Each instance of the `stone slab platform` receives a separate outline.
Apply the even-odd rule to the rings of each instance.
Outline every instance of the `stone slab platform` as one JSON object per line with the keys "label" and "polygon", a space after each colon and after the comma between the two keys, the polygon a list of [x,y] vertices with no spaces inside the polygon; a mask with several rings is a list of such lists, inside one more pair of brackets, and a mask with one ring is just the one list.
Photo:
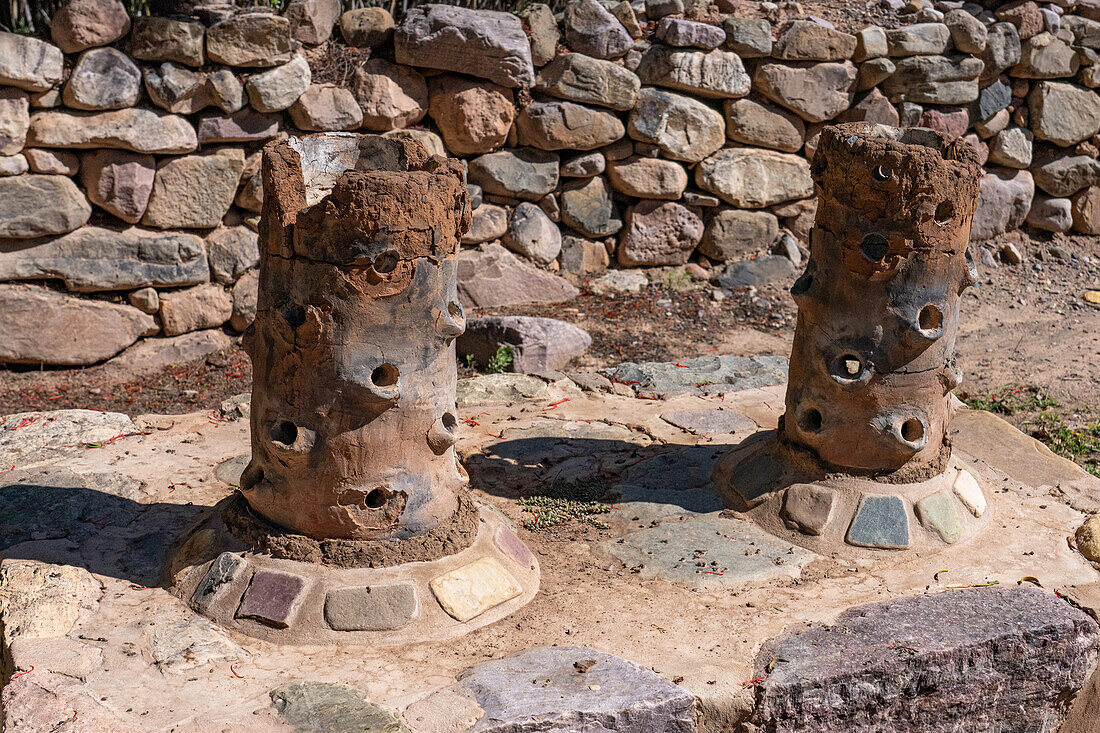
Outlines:
{"label": "stone slab platform", "polygon": [[[1048,602],[1055,590],[1097,613],[1100,594],[1084,592],[1100,575],[1067,541],[1100,493],[1100,483],[992,416],[964,413],[954,426],[957,451],[987,487],[994,521],[983,531],[927,557],[885,553],[850,558],[823,556],[763,532],[739,513],[724,509],[709,481],[716,459],[754,432],[774,428],[782,407],[783,385],[747,388],[735,383],[709,394],[663,390],[664,400],[627,388],[619,394],[581,389],[599,380],[496,375],[494,380],[465,385],[459,410],[460,450],[477,499],[498,509],[534,554],[542,571],[540,591],[526,607],[460,638],[385,648],[355,645],[282,646],[216,627],[156,584],[167,546],[204,510],[231,494],[234,460],[248,451],[248,424],[212,413],[136,417],[122,438],[82,440],[50,422],[68,447],[18,446],[21,430],[0,426],[16,465],[0,481],[0,609],[4,729],[124,731],[226,731],[315,730],[302,720],[351,720],[351,729],[428,731],[525,730],[534,722],[508,721],[506,709],[464,684],[481,665],[546,647],[576,648],[566,656],[522,657],[532,685],[549,684],[562,699],[578,701],[605,683],[572,676],[600,653],[650,671],[646,687],[616,707],[619,712],[662,698],[668,722],[684,718],[675,701],[691,697],[695,730],[723,732],[749,719],[757,705],[759,662],[764,643],[804,624],[832,624],[852,606],[917,595],[955,593],[984,582],[1012,588],[1025,576],[1037,579]],[[604,528],[574,523],[538,533],[521,528],[530,517],[515,500],[560,481],[587,481],[598,474],[617,493]],[[572,722],[558,720],[544,729],[565,731]]]}

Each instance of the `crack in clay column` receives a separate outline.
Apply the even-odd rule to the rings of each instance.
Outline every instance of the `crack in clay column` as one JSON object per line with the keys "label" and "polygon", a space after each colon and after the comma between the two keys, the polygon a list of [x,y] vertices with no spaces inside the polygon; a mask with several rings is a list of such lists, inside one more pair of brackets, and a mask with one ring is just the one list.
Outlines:
{"label": "crack in clay column", "polygon": [[456,261],[460,235],[469,227],[470,211],[463,170],[456,160],[430,157],[420,145],[374,136],[320,135],[285,140],[265,150],[260,279],[256,320],[244,338],[254,369],[251,419],[252,459],[241,480],[241,492],[253,510],[275,525],[317,539],[400,539],[424,533],[454,518],[466,479],[454,453],[456,368],[454,339],[464,331],[465,319],[456,291]]}
{"label": "crack in clay column", "polygon": [[944,439],[952,413],[951,392],[961,380],[954,356],[961,294],[977,277],[967,250],[980,173],[977,153],[961,139],[950,140],[926,129],[899,130],[879,125],[853,123],[824,129],[811,169],[820,195],[808,266],[791,290],[799,310],[791,358],[782,435],[789,441],[809,448],[828,465],[859,473],[886,473],[904,468],[914,476],[942,472],[950,451]]}
{"label": "crack in clay column", "polygon": [[719,460],[715,470],[716,485],[731,504],[769,531],[820,553],[944,548],[976,534],[989,520],[988,503],[976,477],[952,451],[947,432],[954,411],[952,392],[961,381],[955,351],[961,295],[977,275],[967,250],[981,172],[977,154],[965,141],[920,128],[902,130],[872,123],[851,123],[824,128],[812,166],[819,201],[807,266],[790,291],[799,306],[783,414],[777,432],[748,439]]}

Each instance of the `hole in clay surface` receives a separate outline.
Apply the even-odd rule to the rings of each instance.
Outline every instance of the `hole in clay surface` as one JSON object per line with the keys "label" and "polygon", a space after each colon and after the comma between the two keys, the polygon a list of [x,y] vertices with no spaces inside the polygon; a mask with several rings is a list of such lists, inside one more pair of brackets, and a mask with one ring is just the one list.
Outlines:
{"label": "hole in clay surface", "polygon": [[448,305],[447,309],[449,314],[456,319],[460,319],[464,317],[464,313],[460,304],[456,301],[451,301]]}
{"label": "hole in clay surface", "polygon": [[943,225],[954,219],[955,209],[953,202],[949,201],[941,202],[935,211],[934,218],[937,223]]}
{"label": "hole in clay surface", "polygon": [[921,440],[924,435],[924,425],[919,419],[911,418],[905,421],[901,427],[901,434],[904,439],[911,443],[915,443]]}
{"label": "hole in clay surface", "polygon": [[873,178],[877,181],[884,182],[890,178],[890,171],[884,166],[880,165],[873,169],[872,174]]}
{"label": "hole in clay surface", "polygon": [[801,295],[809,291],[813,284],[814,278],[812,274],[808,272],[805,272],[798,278],[792,286],[790,291],[792,295],[796,296]]}
{"label": "hole in clay surface", "polygon": [[929,304],[922,308],[918,316],[918,324],[921,330],[927,332],[932,332],[937,331],[942,327],[943,321],[943,316],[940,310],[934,305]]}
{"label": "hole in clay surface", "polygon": [[889,250],[889,246],[885,237],[879,234],[868,234],[862,241],[860,245],[860,251],[867,259],[873,262],[882,262],[885,258]]}
{"label": "hole in clay surface", "polygon": [[376,488],[371,491],[366,495],[365,504],[368,508],[375,509],[381,508],[387,502],[387,493],[384,489]]}
{"label": "hole in clay surface", "polygon": [[296,329],[304,323],[306,318],[306,312],[304,307],[300,305],[291,303],[292,304],[286,304],[279,310],[284,319],[291,327]]}
{"label": "hole in clay surface", "polygon": [[809,408],[803,412],[798,422],[800,427],[804,432],[815,433],[820,431],[823,422],[821,412],[815,408]]}
{"label": "hole in clay surface", "polygon": [[399,375],[398,369],[391,364],[386,363],[379,366],[374,369],[371,374],[371,380],[374,385],[380,387],[391,387],[397,383]]}
{"label": "hole in clay surface", "polygon": [[383,252],[374,259],[372,266],[376,273],[386,274],[394,271],[398,264],[398,259],[392,252]]}
{"label": "hole in clay surface", "polygon": [[449,431],[453,431],[457,425],[457,420],[454,414],[447,412],[442,415],[441,419],[443,427]]}
{"label": "hole in clay surface", "polygon": [[275,424],[272,428],[271,436],[273,440],[288,445],[292,445],[296,440],[298,436],[298,428],[294,423],[288,420],[284,420]]}

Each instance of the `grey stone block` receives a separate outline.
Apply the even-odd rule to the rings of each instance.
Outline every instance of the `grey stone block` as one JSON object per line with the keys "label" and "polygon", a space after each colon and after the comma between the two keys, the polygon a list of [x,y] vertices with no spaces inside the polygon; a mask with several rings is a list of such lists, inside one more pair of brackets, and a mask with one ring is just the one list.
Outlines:
{"label": "grey stone block", "polygon": [[483,368],[501,347],[511,348],[513,355],[511,371],[528,374],[563,368],[571,359],[584,353],[591,344],[591,336],[579,327],[556,319],[522,316],[493,316],[468,319],[465,333],[458,337],[456,349],[461,359],[470,354]]}
{"label": "grey stone block", "polygon": [[580,730],[595,733],[688,733],[692,732],[694,696],[646,668],[623,659],[582,647],[539,647],[505,658],[476,665],[459,676],[459,684],[471,692],[485,712],[469,733],[575,733]]}
{"label": "grey stone block", "polygon": [[1034,588],[976,588],[913,596],[852,608],[840,615],[834,625],[789,631],[764,645],[756,660],[757,674],[763,674],[771,660],[780,659],[757,691],[757,705],[751,720],[765,731],[814,731],[818,733],[880,733],[884,731],[931,733],[954,731],[1039,733],[1056,730],[1064,719],[1070,700],[1088,679],[1097,659],[1098,627],[1092,619],[1055,596]]}

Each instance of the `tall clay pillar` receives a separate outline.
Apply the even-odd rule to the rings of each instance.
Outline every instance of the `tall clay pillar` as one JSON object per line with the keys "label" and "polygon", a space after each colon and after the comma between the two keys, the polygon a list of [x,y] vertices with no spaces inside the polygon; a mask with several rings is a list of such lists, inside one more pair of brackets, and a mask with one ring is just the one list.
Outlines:
{"label": "tall clay pillar", "polygon": [[456,296],[456,255],[471,218],[463,171],[457,161],[430,157],[421,145],[367,135],[316,135],[279,142],[264,151],[260,281],[256,319],[244,342],[254,368],[251,420],[252,459],[241,480],[241,491],[252,509],[277,526],[316,539],[403,539],[432,530],[454,517],[466,479],[454,453],[456,366],[454,339],[465,330],[464,314]]}
{"label": "tall clay pillar", "polygon": [[950,393],[961,381],[954,355],[961,293],[974,282],[975,272],[966,252],[981,171],[976,152],[961,139],[948,139],[928,129],[900,130],[864,122],[824,128],[812,167],[819,198],[808,267],[792,288],[798,311],[782,430],[787,441],[809,448],[826,464],[852,473],[885,474],[905,468],[907,472],[933,474],[942,470],[950,453],[943,438],[952,414]]}

